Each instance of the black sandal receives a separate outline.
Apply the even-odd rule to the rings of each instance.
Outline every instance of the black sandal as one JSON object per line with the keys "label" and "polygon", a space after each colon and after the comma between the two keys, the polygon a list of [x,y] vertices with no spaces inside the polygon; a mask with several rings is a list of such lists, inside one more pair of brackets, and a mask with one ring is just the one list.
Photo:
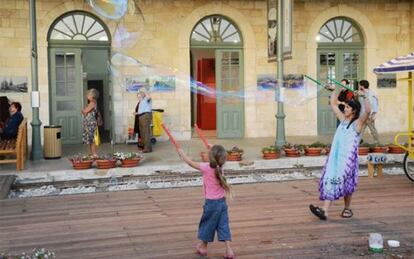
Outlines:
{"label": "black sandal", "polygon": [[344,208],[341,214],[341,217],[346,218],[350,218],[354,215],[353,214],[352,210],[348,208]]}
{"label": "black sandal", "polygon": [[310,206],[309,204],[310,211],[316,216],[320,219],[322,220],[326,220],[327,218],[325,214],[325,211],[322,209],[318,207],[311,204]]}

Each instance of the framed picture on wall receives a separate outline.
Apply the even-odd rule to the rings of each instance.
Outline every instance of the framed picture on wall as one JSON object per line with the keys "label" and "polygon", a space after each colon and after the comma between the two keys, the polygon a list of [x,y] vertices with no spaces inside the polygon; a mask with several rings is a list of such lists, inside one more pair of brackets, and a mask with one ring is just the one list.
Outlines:
{"label": "framed picture on wall", "polygon": [[27,93],[28,91],[28,78],[24,76],[0,76],[0,93],[14,93],[12,92],[21,93]]}
{"label": "framed picture on wall", "polygon": [[380,88],[395,88],[396,86],[396,75],[395,73],[391,73],[389,74],[378,74],[377,77],[377,87]]}
{"label": "framed picture on wall", "polygon": [[277,47],[277,1],[279,0],[267,0],[267,17],[268,49],[268,56],[269,62],[276,61]]}
{"label": "framed picture on wall", "polygon": [[284,59],[288,59],[292,57],[292,37],[293,31],[292,20],[293,4],[293,0],[283,0],[283,17],[284,21],[283,28],[283,49]]}
{"label": "framed picture on wall", "polygon": [[[278,4],[278,0],[267,0],[267,12],[268,52],[268,61],[272,62],[276,61],[277,55],[277,37],[278,21],[277,12]],[[283,21],[283,53],[284,59],[288,59],[292,57],[292,43],[293,23],[292,25],[293,0],[279,0],[282,1]]]}

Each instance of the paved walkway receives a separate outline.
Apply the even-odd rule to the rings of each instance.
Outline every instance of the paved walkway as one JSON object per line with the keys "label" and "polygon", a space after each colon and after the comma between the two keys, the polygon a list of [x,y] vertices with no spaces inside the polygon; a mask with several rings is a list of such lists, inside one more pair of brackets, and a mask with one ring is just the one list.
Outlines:
{"label": "paved walkway", "polygon": [[[317,180],[310,180],[241,185],[232,186],[234,196],[229,205],[230,221],[233,238],[233,246],[238,258],[413,258],[414,222],[414,185],[403,175],[385,177],[381,179],[360,178],[360,183],[353,199],[352,207],[355,215],[350,219],[343,219],[339,215],[343,207],[342,201],[335,202],[328,221],[321,221],[309,213],[308,206],[311,202],[318,204]],[[203,203],[201,187],[188,188],[132,191],[46,197],[12,200],[0,200],[0,252],[18,253],[36,248],[44,248],[55,251],[57,258],[197,258],[193,248],[197,240],[196,234]],[[391,238],[400,241],[401,246],[397,248],[390,248],[384,243],[385,250],[383,255],[373,255],[368,250],[368,235],[374,232],[382,233],[385,242]],[[215,243],[209,247],[209,258],[223,258],[223,244]]]}
{"label": "paved walkway", "polygon": [[[81,153],[86,154],[87,150],[85,145],[78,145],[64,145],[62,149],[63,153],[62,159],[54,160],[41,160],[35,161],[27,160],[23,171],[18,172],[15,168],[15,164],[4,164],[0,165],[0,174],[17,174],[26,172],[44,172],[64,170],[70,170],[72,167],[68,159],[72,155]],[[233,139],[223,139],[209,138],[210,144],[220,144],[228,149],[236,145],[245,151],[243,158],[248,161],[262,160],[261,149],[266,146],[273,145],[276,139],[272,138],[255,138]],[[182,164],[172,145],[169,141],[158,141],[154,146],[154,153],[145,154],[145,158],[144,165],[150,166],[169,165],[177,165]],[[180,143],[183,149],[192,157],[198,160],[200,151],[205,151],[202,143],[199,138],[193,138],[188,141],[181,141]],[[324,143],[330,143],[333,137],[329,135],[315,137],[293,136],[287,138],[287,142],[298,144],[310,144],[316,141],[320,141]],[[98,153],[101,154],[113,153],[115,151],[136,151],[136,145],[117,144],[113,146],[107,143],[99,147]],[[383,134],[380,137],[382,143],[391,143],[395,134]],[[370,142],[370,136],[366,136],[367,141]]]}

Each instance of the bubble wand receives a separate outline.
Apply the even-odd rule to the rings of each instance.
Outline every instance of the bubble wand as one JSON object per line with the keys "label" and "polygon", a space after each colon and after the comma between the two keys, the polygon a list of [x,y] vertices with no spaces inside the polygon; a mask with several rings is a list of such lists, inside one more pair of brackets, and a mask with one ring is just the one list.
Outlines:
{"label": "bubble wand", "polygon": [[202,131],[198,126],[197,124],[194,124],[195,129],[198,135],[204,144],[207,149],[209,149],[209,145],[210,146]]}
{"label": "bubble wand", "polygon": [[168,128],[163,124],[161,124],[162,127],[168,136],[171,142],[176,148],[176,149],[180,149],[180,145],[176,142]]}
{"label": "bubble wand", "polygon": [[333,82],[335,84],[348,90],[352,92],[355,92],[355,90],[349,87],[344,85],[337,81],[333,79],[328,77],[329,81]]}

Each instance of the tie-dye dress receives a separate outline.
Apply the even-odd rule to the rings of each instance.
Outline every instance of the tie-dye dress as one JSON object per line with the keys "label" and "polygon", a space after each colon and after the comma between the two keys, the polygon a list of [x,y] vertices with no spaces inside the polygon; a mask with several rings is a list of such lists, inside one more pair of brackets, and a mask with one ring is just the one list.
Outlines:
{"label": "tie-dye dress", "polygon": [[358,171],[359,167],[358,160],[358,148],[360,140],[360,134],[356,130],[356,120],[350,126],[348,121],[342,121],[336,131],[332,143],[331,149],[323,170],[319,185],[320,197],[321,200],[336,200],[346,195],[351,194],[355,191],[358,181]]}

